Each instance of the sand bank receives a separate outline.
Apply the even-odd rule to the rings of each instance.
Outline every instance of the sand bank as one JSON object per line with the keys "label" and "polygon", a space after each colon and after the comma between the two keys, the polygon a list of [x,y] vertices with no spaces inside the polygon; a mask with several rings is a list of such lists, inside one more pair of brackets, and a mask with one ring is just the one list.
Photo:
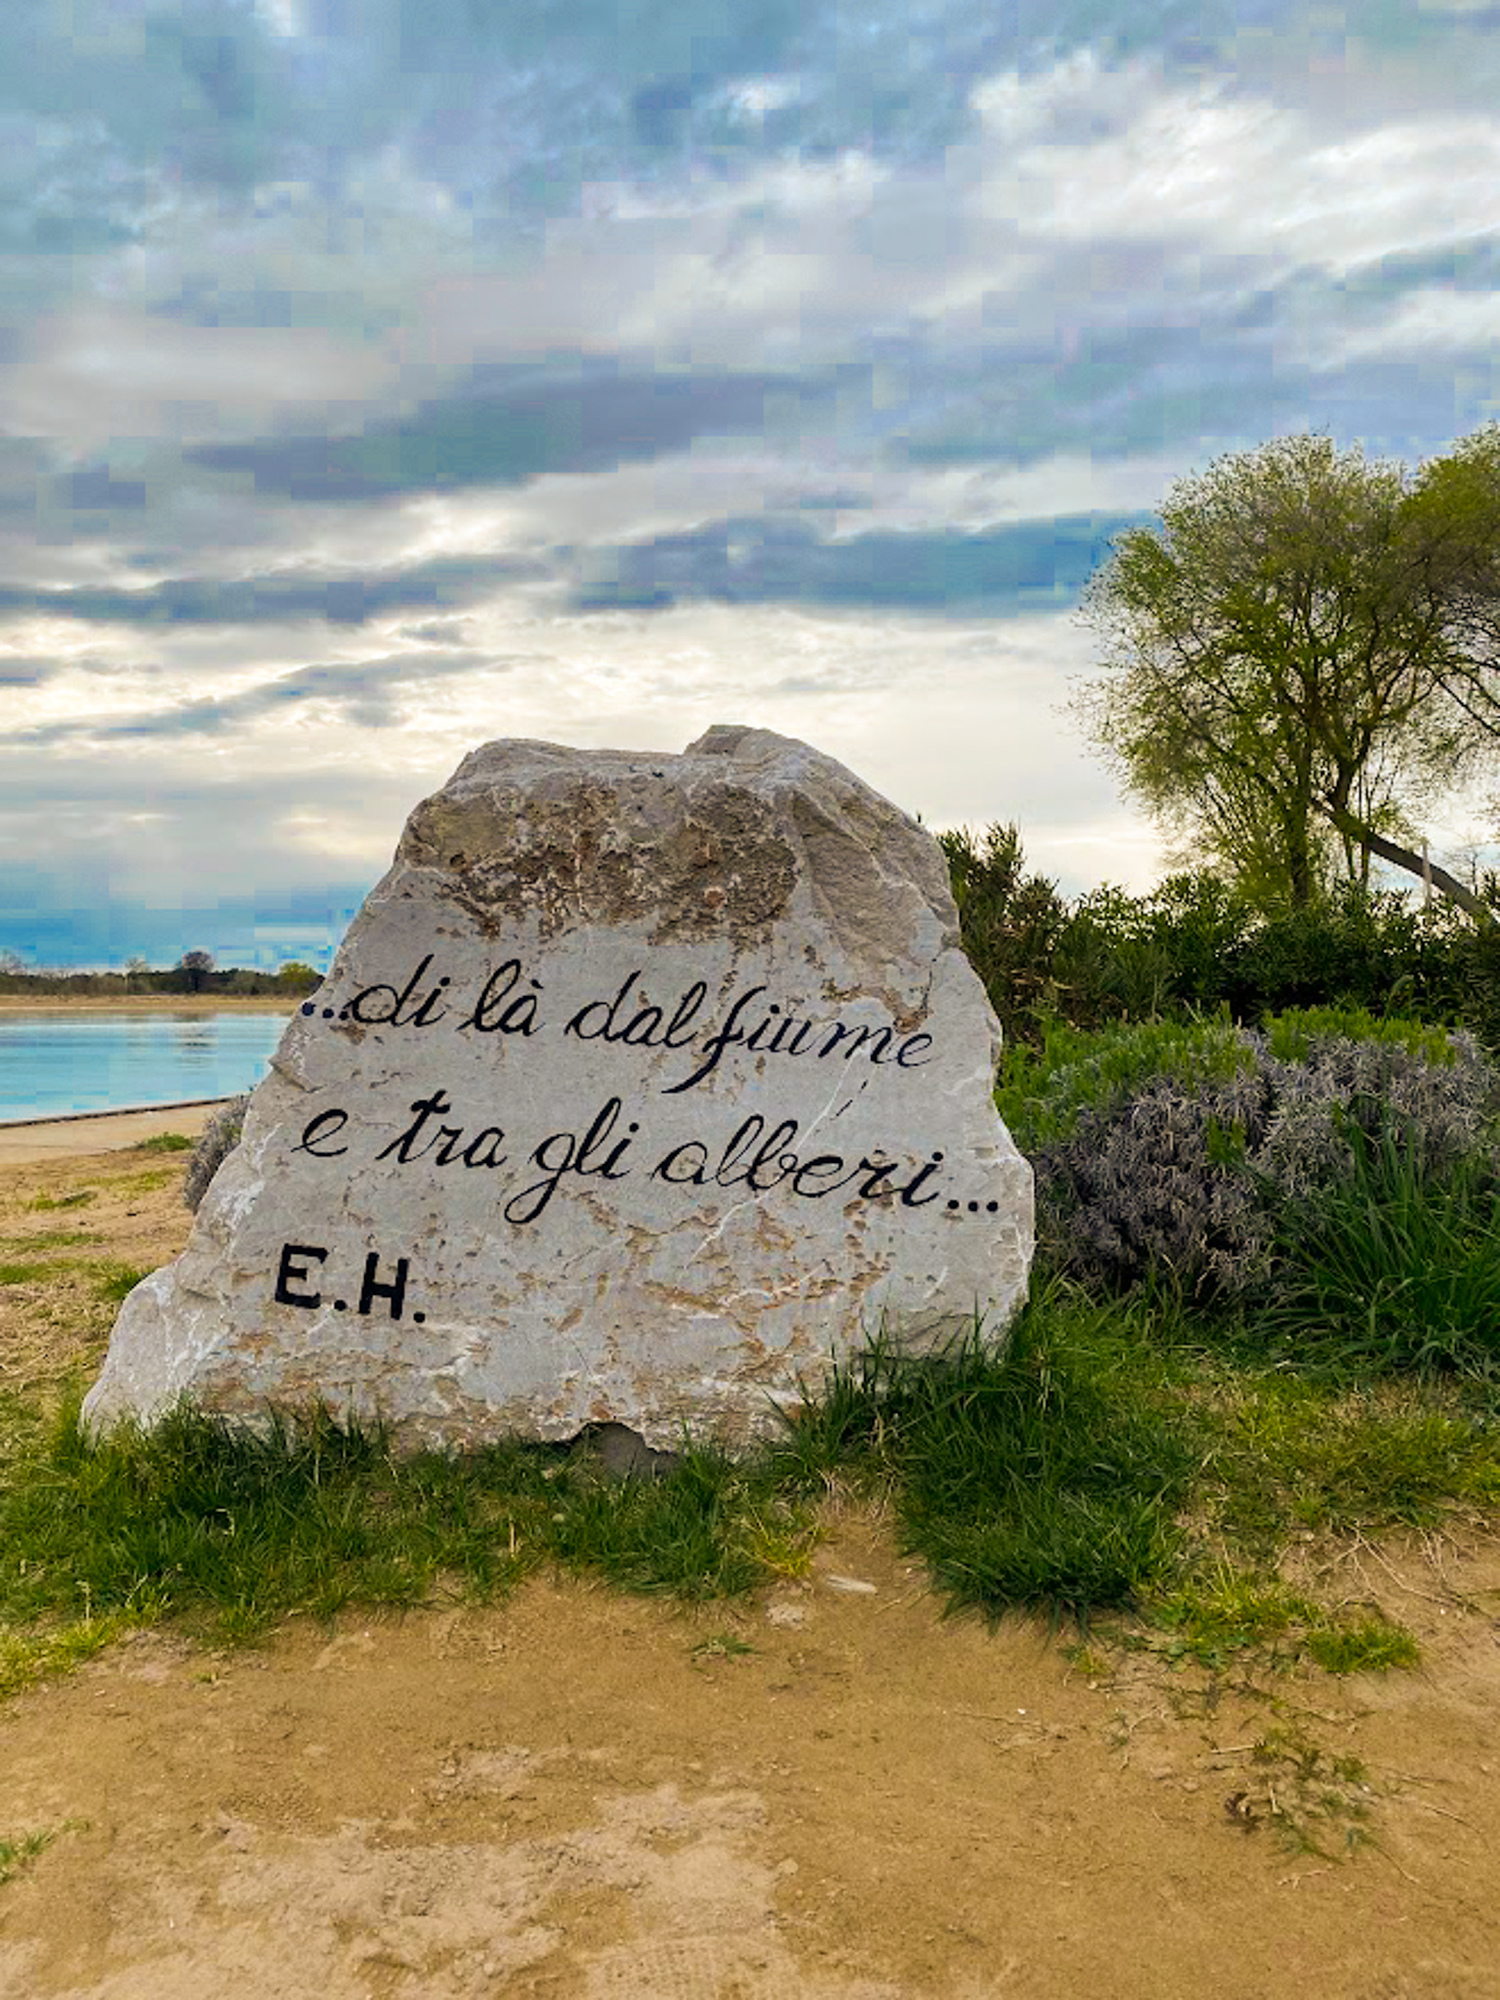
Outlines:
{"label": "sand bank", "polygon": [[172,1132],[196,1136],[216,1110],[232,1099],[218,1099],[148,1109],[90,1113],[0,1125],[0,1167],[88,1156],[127,1149],[161,1133]]}

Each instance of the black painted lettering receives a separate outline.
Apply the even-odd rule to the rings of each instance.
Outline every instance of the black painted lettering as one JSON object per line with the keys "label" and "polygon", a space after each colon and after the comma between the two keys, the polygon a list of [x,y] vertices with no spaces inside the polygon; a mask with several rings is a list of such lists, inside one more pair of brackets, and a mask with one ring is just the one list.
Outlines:
{"label": "black painted lettering", "polygon": [[505,1164],[506,1156],[497,1150],[505,1141],[503,1129],[490,1127],[483,1130],[466,1146],[461,1157],[466,1168],[484,1167],[494,1168]]}
{"label": "black painted lettering", "polygon": [[377,1281],[378,1253],[372,1251],[366,1256],[358,1309],[361,1314],[369,1314],[376,1298],[386,1298],[389,1302],[390,1317],[395,1320],[401,1320],[409,1268],[409,1259],[397,1258],[395,1281],[389,1285]]}
{"label": "black painted lettering", "polygon": [[336,1158],[348,1152],[347,1146],[320,1146],[321,1140],[334,1138],[348,1122],[348,1112],[335,1108],[318,1114],[305,1126],[300,1140],[293,1151],[304,1151],[316,1158]]}
{"label": "black painted lettering", "polygon": [[543,1169],[543,1177],[511,1197],[502,1211],[506,1219],[516,1224],[527,1224],[541,1215],[555,1192],[562,1176],[572,1169],[577,1155],[577,1140],[572,1133],[559,1132],[543,1140],[530,1157],[531,1163]]}
{"label": "black painted lettering", "polygon": [[737,1164],[742,1154],[749,1152],[765,1128],[765,1120],[758,1114],[751,1114],[736,1130],[724,1148],[713,1176],[714,1181],[721,1186],[732,1186],[749,1179],[751,1168],[743,1174],[733,1173],[729,1170]]}
{"label": "black painted lettering", "polygon": [[445,1017],[447,1010],[442,998],[442,988],[451,982],[447,977],[443,977],[423,1001],[420,1007],[410,1018],[409,1026],[423,1027]]}
{"label": "black painted lettering", "polygon": [[518,960],[510,959],[492,970],[470,1016],[458,1026],[460,1032],[471,1028],[483,1033],[493,1032],[499,1025],[498,1017],[490,1019],[490,1010],[499,1008],[519,980],[521,968]]}
{"label": "black painted lettering", "polygon": [[377,1162],[394,1155],[400,1164],[405,1164],[427,1152],[436,1141],[437,1134],[429,1136],[419,1152],[412,1150],[430,1118],[449,1112],[453,1107],[440,1088],[427,1099],[414,1101],[409,1108],[416,1115],[406,1130],[377,1154]]}
{"label": "black painted lettering", "polygon": [[[417,967],[399,994],[393,984],[377,984],[361,990],[348,1004],[348,1017],[362,1025],[407,1025],[401,1018],[401,1010],[407,1006],[431,963],[433,955],[429,953]],[[370,1011],[378,995],[390,995],[391,1004],[387,1012]]]}
{"label": "black painted lettering", "polygon": [[899,1046],[895,1059],[899,1067],[910,1069],[925,1065],[921,1062],[907,1060],[907,1052],[918,1047],[926,1048],[932,1045],[933,1038],[924,1032],[906,1037]]}
{"label": "black painted lettering", "polygon": [[[540,1029],[536,992],[518,994],[514,999],[509,998],[521,977],[522,967],[517,959],[509,959],[492,970],[471,1015],[460,1026],[460,1031],[471,1028],[481,1033],[518,1033],[528,1038]],[[528,984],[539,991],[538,981],[529,980]]]}
{"label": "black painted lettering", "polygon": [[596,1115],[580,1146],[574,1170],[580,1174],[597,1174],[612,1180],[623,1178],[630,1172],[630,1168],[615,1169],[615,1165],[631,1142],[631,1135],[639,1128],[632,1124],[628,1133],[613,1146],[605,1159],[596,1163],[593,1158],[594,1153],[610,1136],[622,1108],[620,1099],[611,1097]]}
{"label": "black painted lettering", "polygon": [[896,1169],[896,1163],[889,1161],[873,1161],[866,1157],[860,1160],[859,1170],[867,1176],[860,1186],[859,1193],[861,1198],[872,1199],[898,1192],[894,1187],[882,1185]]}
{"label": "black painted lettering", "polygon": [[776,1003],[770,1003],[766,1017],[751,1034],[746,1043],[747,1050],[754,1050],[758,1048],[765,1033],[773,1024],[773,1018],[782,1011]]}
{"label": "black painted lettering", "polygon": [[437,1165],[444,1166],[449,1164],[459,1143],[464,1136],[462,1126],[445,1126],[439,1127],[438,1138],[442,1143],[438,1147],[435,1157]]}
{"label": "black painted lettering", "polygon": [[846,1061],[862,1049],[866,1038],[877,1037],[880,1045],[871,1054],[871,1062],[880,1062],[885,1048],[893,1038],[891,1028],[885,1027],[876,1029],[866,1025],[852,1026],[835,1022],[818,1053],[819,1060],[837,1050],[840,1040],[849,1038],[850,1046],[843,1052]]}
{"label": "black painted lettering", "polygon": [[[813,1030],[813,1023],[788,1015],[781,1021],[769,1046],[769,1053],[785,1053],[795,1056],[801,1053],[807,1037]],[[793,1028],[797,1031],[790,1046],[783,1047],[784,1038],[788,1030]]]}
{"label": "black painted lettering", "polygon": [[[699,1140],[683,1141],[670,1149],[653,1170],[652,1178],[660,1179],[671,1185],[690,1184],[703,1187],[706,1183],[707,1149]],[[679,1173],[671,1170],[681,1161],[685,1161],[691,1153],[699,1156],[687,1172]]]}
{"label": "black painted lettering", "polygon": [[919,1200],[914,1199],[915,1191],[935,1174],[944,1157],[941,1152],[936,1151],[905,1186],[897,1191],[902,1205],[909,1207],[922,1206],[940,1198],[939,1192],[935,1191]]}
{"label": "black painted lettering", "polygon": [[681,1083],[668,1087],[663,1094],[676,1094],[690,1088],[713,1071],[726,1049],[747,1039],[738,1024],[741,1014],[757,996],[766,990],[763,985],[756,985],[737,999],[724,1025],[708,1037],[703,1045],[703,1060],[699,1068]]}
{"label": "black painted lettering", "polygon": [[[757,1193],[768,1192],[795,1171],[798,1164],[797,1154],[790,1152],[783,1154],[778,1150],[797,1137],[798,1121],[789,1118],[775,1128],[758,1149],[745,1178],[749,1186]],[[762,1179],[762,1169],[775,1169],[773,1178]]]}
{"label": "black painted lettering", "polygon": [[621,1038],[615,1027],[616,1016],[641,974],[638,969],[631,972],[624,980],[613,999],[588,1002],[577,1010],[567,1024],[564,1033],[586,1041],[602,1037],[610,1042]]}
{"label": "black painted lettering", "polygon": [[329,1254],[327,1249],[314,1246],[285,1244],[281,1253],[274,1296],[277,1302],[309,1309],[316,1309],[321,1304],[321,1293],[294,1293],[290,1288],[293,1281],[302,1282],[310,1276],[310,1272],[304,1260],[326,1261]]}
{"label": "black painted lettering", "polygon": [[[860,1167],[845,1171],[845,1161],[841,1155],[819,1155],[800,1163],[789,1178],[793,1194],[813,1199],[822,1198],[857,1177]],[[826,1184],[819,1187],[803,1183],[821,1177]]]}
{"label": "black painted lettering", "polygon": [[691,1042],[692,1036],[692,1025],[708,992],[705,982],[697,981],[679,999],[670,1022],[664,1031],[663,1045],[675,1051]]}
{"label": "black painted lettering", "polygon": [[618,1037],[625,1045],[652,1047],[660,1041],[657,1032],[661,1027],[663,1019],[662,1010],[653,1004],[641,1008]]}

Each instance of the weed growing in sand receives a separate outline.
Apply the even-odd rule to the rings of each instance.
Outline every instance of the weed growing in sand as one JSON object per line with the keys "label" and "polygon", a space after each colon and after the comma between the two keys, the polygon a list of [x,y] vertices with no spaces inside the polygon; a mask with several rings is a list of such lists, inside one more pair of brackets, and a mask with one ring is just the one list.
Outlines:
{"label": "weed growing in sand", "polygon": [[196,1142],[191,1136],[172,1132],[167,1132],[151,1136],[141,1141],[133,1150],[154,1153],[174,1153],[192,1149]]}
{"label": "weed growing in sand", "polygon": [[98,1189],[84,1188],[64,1195],[50,1196],[45,1193],[35,1197],[25,1205],[33,1212],[48,1212],[70,1209],[85,1205],[97,1198]]}
{"label": "weed growing in sand", "polygon": [[1414,1637],[1398,1624],[1381,1615],[1367,1614],[1344,1625],[1334,1625],[1309,1633],[1304,1644],[1309,1655],[1328,1671],[1341,1674],[1415,1667],[1420,1658],[1420,1649]]}
{"label": "weed growing in sand", "polygon": [[690,1658],[696,1663],[749,1656],[756,1652],[756,1648],[733,1633],[724,1632],[712,1635],[694,1644],[690,1650]]}
{"label": "weed growing in sand", "polygon": [[56,1837],[55,1832],[50,1830],[30,1833],[15,1839],[0,1838],[0,1887],[12,1880],[16,1873],[45,1849]]}
{"label": "weed growing in sand", "polygon": [[11,1630],[0,1627],[0,1698],[4,1698],[49,1677],[69,1671],[98,1654],[136,1624],[147,1621],[142,1612],[98,1618],[86,1616],[67,1623],[32,1625],[29,1629]]}
{"label": "weed growing in sand", "polygon": [[56,1828],[35,1831],[13,1838],[0,1837],[0,1888],[11,1881],[16,1875],[55,1841],[62,1832],[86,1830],[87,1822],[71,1820]]}
{"label": "weed growing in sand", "polygon": [[145,1170],[112,1181],[112,1193],[123,1196],[137,1196],[151,1194],[169,1186],[180,1185],[181,1168],[168,1167]]}
{"label": "weed growing in sand", "polygon": [[102,1240],[96,1233],[78,1230],[62,1230],[6,1239],[1,1247],[7,1255],[22,1255],[40,1250],[58,1250],[96,1244]]}
{"label": "weed growing in sand", "polygon": [[[1365,1766],[1356,1756],[1331,1753],[1297,1729],[1277,1725],[1253,1743],[1247,1784],[1225,1798],[1225,1813],[1247,1832],[1269,1825],[1293,1851],[1327,1860],[1340,1859],[1371,1838],[1365,1827],[1373,1789]],[[1338,1846],[1331,1850],[1326,1843],[1331,1835],[1338,1835]]]}

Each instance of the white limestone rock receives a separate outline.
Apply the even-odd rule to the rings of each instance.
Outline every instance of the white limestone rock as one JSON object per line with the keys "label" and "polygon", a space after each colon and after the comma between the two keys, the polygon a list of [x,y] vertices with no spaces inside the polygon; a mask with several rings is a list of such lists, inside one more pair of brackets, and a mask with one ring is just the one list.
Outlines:
{"label": "white limestone rock", "polygon": [[926,1348],[974,1325],[998,1333],[1024,1294],[1033,1240],[1032,1177],[992,1104],[1000,1030],[960,941],[943,854],[930,834],[826,755],[769,731],[717,726],[678,757],[500,740],[480,748],[409,819],[392,866],[350,927],[325,983],[292,1021],[176,1262],[146,1279],[126,1300],[83,1416],[97,1430],[128,1412],[148,1423],[179,1395],[238,1419],[317,1398],[339,1414],[386,1415],[402,1445],[466,1446],[509,1433],[564,1439],[591,1423],[623,1423],[663,1450],[680,1445],[685,1426],[739,1446],[878,1328]]}

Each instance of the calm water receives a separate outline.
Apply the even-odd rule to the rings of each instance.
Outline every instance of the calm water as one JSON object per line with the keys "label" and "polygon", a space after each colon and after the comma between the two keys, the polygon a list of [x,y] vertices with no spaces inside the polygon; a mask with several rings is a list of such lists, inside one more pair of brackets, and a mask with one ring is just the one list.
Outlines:
{"label": "calm water", "polygon": [[0,1123],[76,1112],[131,1108],[232,1096],[249,1089],[261,1079],[287,1025],[288,1016],[215,1011],[194,1015],[122,1010],[87,1014],[0,1013]]}

